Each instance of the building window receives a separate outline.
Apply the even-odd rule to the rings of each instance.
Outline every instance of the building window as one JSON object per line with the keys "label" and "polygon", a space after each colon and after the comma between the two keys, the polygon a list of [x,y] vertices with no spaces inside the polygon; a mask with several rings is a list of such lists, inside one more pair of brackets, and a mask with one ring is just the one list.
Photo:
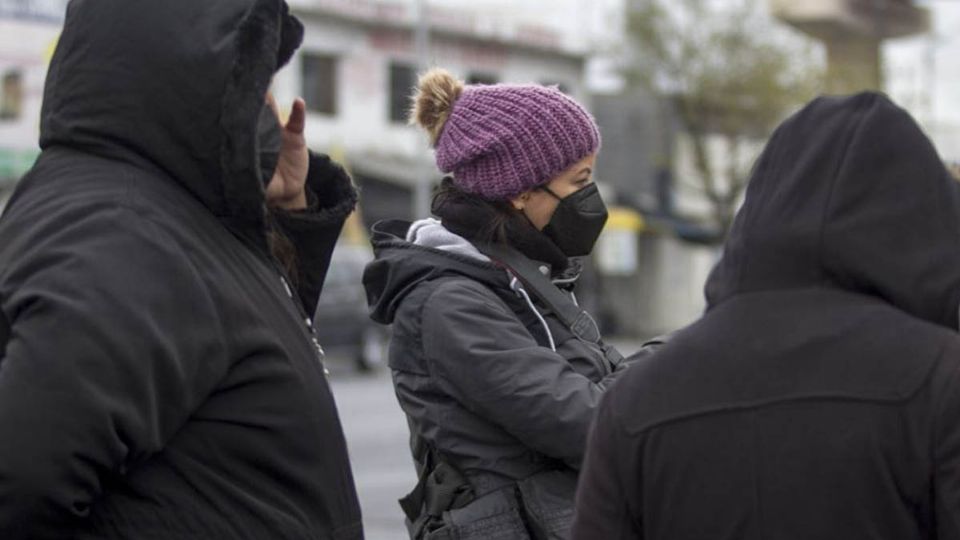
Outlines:
{"label": "building window", "polygon": [[499,81],[496,75],[485,73],[475,72],[469,74],[466,80],[467,84],[476,85],[474,84],[486,85],[490,85],[497,84]]}
{"label": "building window", "polygon": [[0,120],[10,121],[19,119],[23,111],[23,76],[21,71],[17,70],[11,70],[3,73],[0,83]]}
{"label": "building window", "polygon": [[302,94],[309,112],[323,114],[332,116],[337,114],[337,60],[335,56],[306,53],[302,57]]}
{"label": "building window", "polygon": [[416,68],[412,65],[399,63],[392,63],[389,68],[389,117],[391,122],[398,123],[406,122],[410,108],[412,96],[417,84]]}

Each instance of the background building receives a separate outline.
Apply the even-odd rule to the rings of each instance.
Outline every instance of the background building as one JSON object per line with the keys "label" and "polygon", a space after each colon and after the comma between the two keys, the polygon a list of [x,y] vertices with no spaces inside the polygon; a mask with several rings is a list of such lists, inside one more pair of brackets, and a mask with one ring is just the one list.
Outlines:
{"label": "background building", "polygon": [[[276,76],[274,89],[282,106],[301,94],[309,103],[308,139],[315,150],[331,153],[350,167],[363,191],[362,220],[356,219],[346,237],[363,243],[365,226],[384,218],[413,218],[426,214],[423,202],[439,178],[424,134],[405,123],[408,101],[421,66],[442,65],[470,82],[529,82],[555,84],[589,106],[601,125],[605,141],[596,174],[615,213],[594,257],[598,272],[590,277],[602,293],[592,305],[607,328],[636,336],[672,330],[696,318],[703,308],[702,284],[718,254],[718,248],[704,245],[705,233],[696,222],[707,210],[702,195],[689,188],[692,162],[690,143],[659,97],[628,87],[619,71],[629,59],[625,36],[625,15],[631,0],[289,0],[307,27],[304,46],[288,67]],[[960,2],[949,0],[812,0],[808,1],[758,0],[758,9],[768,9],[784,23],[769,17],[764,33],[810,36],[834,74],[849,70],[879,84],[921,121],[948,161],[960,162],[960,72],[952,68],[960,49]],[[67,0],[0,0],[0,205],[36,155],[44,77],[64,13]],[[417,29],[426,28],[427,48],[419,43]],[[708,0],[719,7],[743,0]],[[710,151],[723,156],[722,144]],[[858,39],[867,45],[848,45]]]}
{"label": "background building", "polygon": [[39,118],[43,88],[48,62],[58,37],[67,0],[35,2],[20,0],[0,0],[0,209],[17,180],[32,164],[38,154]]}
{"label": "background building", "polygon": [[290,4],[306,26],[305,43],[287,68],[278,75],[273,86],[280,103],[288,103],[299,94],[307,100],[309,142],[314,148],[332,153],[347,163],[364,193],[362,215],[367,226],[380,219],[395,218],[411,219],[427,210],[417,204],[418,188],[437,183],[440,178],[423,132],[406,124],[411,97],[421,66],[440,65],[470,83],[525,82],[556,85],[579,100],[588,101],[584,78],[586,53],[567,46],[554,29],[516,20],[512,25],[492,21],[481,13],[432,7],[425,11],[423,21],[429,47],[418,50],[415,33],[420,20],[414,3],[370,0],[294,0]]}

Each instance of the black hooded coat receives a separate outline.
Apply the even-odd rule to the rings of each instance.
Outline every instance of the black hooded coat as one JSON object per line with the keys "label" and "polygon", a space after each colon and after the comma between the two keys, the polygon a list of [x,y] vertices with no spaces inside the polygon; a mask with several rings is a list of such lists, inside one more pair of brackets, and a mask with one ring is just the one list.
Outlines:
{"label": "black hooded coat", "polygon": [[[42,116],[40,158],[18,187],[0,223],[0,539],[333,539],[362,537],[359,511],[342,431],[306,313],[312,313],[336,238],[357,197],[348,175],[324,157],[311,156],[307,186],[312,205],[304,212],[267,211],[259,170],[257,122],[272,75],[299,47],[303,29],[282,0],[73,0],[48,74]],[[270,222],[291,240],[300,263],[298,276],[286,276],[268,246]],[[297,283],[298,299],[288,285]]]}
{"label": "black hooded coat", "polygon": [[868,93],[851,97],[817,99],[779,128],[761,156],[721,259],[707,283],[708,312],[645,362],[635,365],[603,400],[594,426],[578,494],[575,539],[608,539],[959,539],[960,535],[960,343],[957,332],[960,297],[960,217],[956,187],[932,145],[909,116],[883,96]]}

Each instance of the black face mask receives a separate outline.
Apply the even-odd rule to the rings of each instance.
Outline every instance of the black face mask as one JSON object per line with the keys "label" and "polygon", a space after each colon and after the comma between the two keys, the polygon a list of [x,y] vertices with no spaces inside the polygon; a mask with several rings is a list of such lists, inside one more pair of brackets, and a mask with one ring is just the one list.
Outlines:
{"label": "black face mask", "polygon": [[261,179],[264,186],[269,184],[277,168],[282,142],[282,127],[276,114],[268,104],[264,104],[258,120],[257,133]]}
{"label": "black face mask", "polygon": [[557,208],[543,231],[568,257],[586,256],[591,252],[608,218],[608,213],[596,184],[593,183],[562,199],[544,186],[540,188],[559,200]]}

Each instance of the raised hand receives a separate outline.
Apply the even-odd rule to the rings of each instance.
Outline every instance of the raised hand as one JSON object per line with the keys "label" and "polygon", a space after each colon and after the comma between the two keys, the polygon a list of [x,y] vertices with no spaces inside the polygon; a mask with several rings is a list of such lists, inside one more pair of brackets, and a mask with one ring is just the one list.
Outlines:
{"label": "raised hand", "polygon": [[[299,210],[307,207],[305,187],[309,166],[309,154],[304,135],[306,112],[305,101],[300,98],[295,98],[289,118],[282,130],[282,143],[276,170],[265,190],[267,205],[287,210]],[[276,101],[272,94],[268,92],[266,100],[279,118],[279,113]]]}

